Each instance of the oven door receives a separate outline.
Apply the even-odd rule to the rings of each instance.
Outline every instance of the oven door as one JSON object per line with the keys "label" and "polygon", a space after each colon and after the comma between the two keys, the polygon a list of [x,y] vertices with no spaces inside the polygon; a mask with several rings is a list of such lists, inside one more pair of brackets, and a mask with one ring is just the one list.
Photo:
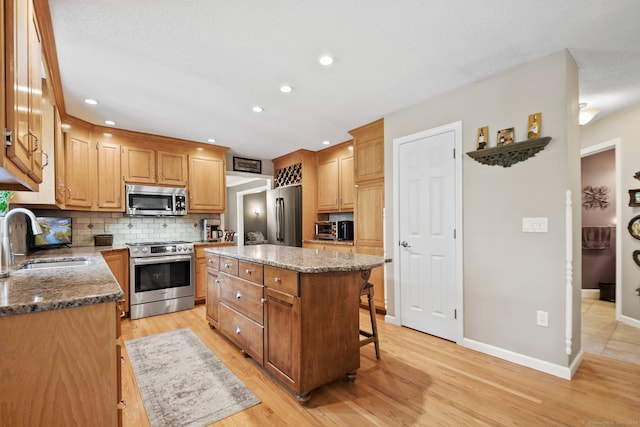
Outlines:
{"label": "oven door", "polygon": [[177,298],[195,296],[195,288],[193,260],[192,255],[173,255],[156,257],[130,258],[130,304],[134,305]]}

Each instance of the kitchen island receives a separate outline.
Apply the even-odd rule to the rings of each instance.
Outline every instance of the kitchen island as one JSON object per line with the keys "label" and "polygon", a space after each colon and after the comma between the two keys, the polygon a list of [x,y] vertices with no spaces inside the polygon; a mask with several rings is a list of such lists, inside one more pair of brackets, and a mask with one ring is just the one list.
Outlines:
{"label": "kitchen island", "polygon": [[104,259],[101,250],[90,248],[59,249],[54,252],[43,252],[27,257],[17,257],[14,269],[8,277],[0,279],[2,290],[0,297],[0,357],[3,371],[0,382],[0,425],[93,425],[116,426],[121,421],[120,348],[118,341],[120,312],[117,302],[124,298],[124,294]]}
{"label": "kitchen island", "polygon": [[207,256],[207,320],[212,327],[216,328],[291,390],[303,406],[309,401],[312,390],[344,375],[353,382],[360,364],[359,321],[360,289],[367,282],[372,268],[384,265],[384,257],[273,245],[253,246],[214,248],[205,249]]}

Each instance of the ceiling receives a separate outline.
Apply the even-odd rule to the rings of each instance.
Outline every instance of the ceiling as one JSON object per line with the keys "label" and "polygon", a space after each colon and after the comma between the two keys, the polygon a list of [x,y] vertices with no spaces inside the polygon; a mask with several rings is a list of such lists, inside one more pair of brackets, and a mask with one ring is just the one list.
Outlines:
{"label": "ceiling", "polygon": [[[104,125],[104,120],[113,120],[118,128],[202,142],[214,137],[216,145],[229,147],[231,153],[250,158],[271,159],[301,148],[315,151],[324,148],[322,141],[337,143],[350,139],[348,131],[418,102],[565,48],[574,56],[580,73],[580,101],[602,111],[596,120],[640,102],[640,2],[636,0],[457,0],[327,0],[319,1],[281,0],[263,1],[233,0],[49,0],[66,112],[91,123]],[[319,65],[318,58],[326,53],[335,57],[332,66]],[[294,88],[289,94],[279,91],[284,83]],[[96,106],[84,103],[86,97],[100,101]],[[256,104],[265,109],[259,114],[251,110]]]}

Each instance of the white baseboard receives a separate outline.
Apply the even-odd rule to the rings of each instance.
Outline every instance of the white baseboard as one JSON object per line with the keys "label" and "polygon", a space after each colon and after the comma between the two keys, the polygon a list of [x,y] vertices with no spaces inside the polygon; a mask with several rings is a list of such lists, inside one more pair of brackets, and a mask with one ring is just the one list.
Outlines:
{"label": "white baseboard", "polygon": [[624,315],[621,315],[619,321],[623,323],[636,328],[640,328],[640,320],[635,319]]}
{"label": "white baseboard", "polygon": [[581,290],[582,294],[582,298],[585,299],[599,299],[600,297],[600,290],[598,289],[583,289]]}
{"label": "white baseboard", "polygon": [[575,359],[570,367],[566,367],[541,360],[490,345],[466,338],[463,341],[463,345],[468,348],[505,360],[546,373],[565,379],[570,380],[577,369],[582,359],[582,351]]}

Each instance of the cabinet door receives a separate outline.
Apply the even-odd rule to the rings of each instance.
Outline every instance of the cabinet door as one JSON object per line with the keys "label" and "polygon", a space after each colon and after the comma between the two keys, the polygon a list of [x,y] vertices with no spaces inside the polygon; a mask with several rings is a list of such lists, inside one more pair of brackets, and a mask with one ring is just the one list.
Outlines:
{"label": "cabinet door", "polygon": [[196,258],[195,261],[195,303],[201,303],[205,302],[207,294],[207,267],[205,258]]}
{"label": "cabinet door", "polygon": [[353,211],[355,202],[355,192],[353,163],[353,156],[348,157],[342,157],[339,159],[340,165],[340,169],[339,173],[340,179],[340,185],[339,189],[340,199],[340,210],[345,211]]}
{"label": "cabinet door", "polygon": [[92,206],[93,194],[94,171],[92,166],[94,163],[95,155],[90,141],[75,136],[71,133],[65,133],[65,173],[66,193],[65,206],[68,208],[72,207],[81,208],[88,208],[89,211]]}
{"label": "cabinet door", "polygon": [[58,109],[54,107],[54,147],[55,169],[55,197],[56,205],[63,210],[65,206],[65,195],[66,191],[65,182],[65,144],[60,115]]}
{"label": "cabinet door", "polygon": [[208,268],[206,270],[206,318],[210,325],[217,328],[218,328],[220,292],[220,283],[218,277],[218,269]]}
{"label": "cabinet door", "polygon": [[384,178],[384,120],[381,119],[348,132],[354,137],[354,156],[355,160],[354,171],[354,178],[356,183]]}
{"label": "cabinet door", "polygon": [[121,166],[120,145],[115,143],[105,142],[101,142],[97,144],[97,180],[98,208],[113,210],[118,211],[123,211],[123,203],[122,199],[123,185],[120,171]]}
{"label": "cabinet door", "polygon": [[122,148],[122,171],[124,176],[125,182],[138,183],[156,183],[156,154],[155,150],[138,147],[132,147],[126,146]]}
{"label": "cabinet door", "polygon": [[384,183],[380,181],[375,183],[361,184],[358,186],[356,194],[357,200],[355,213],[356,217],[355,226],[355,238],[357,246],[383,247],[383,219],[384,197]]}
{"label": "cabinet door", "polygon": [[226,205],[226,192],[225,163],[224,159],[218,158],[212,158],[189,155],[189,185],[188,189],[189,207],[189,211],[204,212],[224,212]]}
{"label": "cabinet door", "polygon": [[121,250],[109,250],[102,252],[102,255],[119,285],[123,291],[125,296],[125,300],[123,304],[120,304],[122,310],[128,313],[129,311],[129,264],[128,249],[123,249]]}
{"label": "cabinet door", "polygon": [[297,297],[269,288],[265,288],[264,345],[264,366],[272,373],[291,387],[300,381],[301,336],[300,309],[300,301]]}
{"label": "cabinet door", "polygon": [[[36,183],[42,183],[42,146],[43,142],[42,127],[42,74],[41,41],[39,31],[37,25],[35,13],[32,12],[29,17],[28,39],[29,43],[29,128],[30,166],[27,173]],[[33,8],[32,2],[29,7]]]}
{"label": "cabinet door", "polygon": [[334,212],[338,210],[338,202],[339,197],[338,193],[339,187],[339,162],[338,158],[334,158],[317,164],[317,210],[320,212]]}
{"label": "cabinet door", "polygon": [[188,173],[187,172],[187,157],[185,154],[169,152],[157,151],[158,167],[158,183],[178,186],[182,186],[186,185]]}

